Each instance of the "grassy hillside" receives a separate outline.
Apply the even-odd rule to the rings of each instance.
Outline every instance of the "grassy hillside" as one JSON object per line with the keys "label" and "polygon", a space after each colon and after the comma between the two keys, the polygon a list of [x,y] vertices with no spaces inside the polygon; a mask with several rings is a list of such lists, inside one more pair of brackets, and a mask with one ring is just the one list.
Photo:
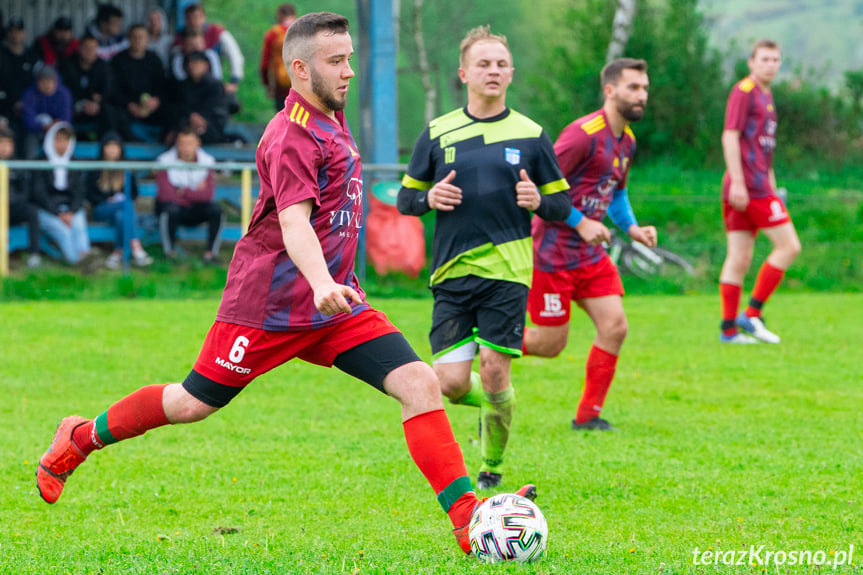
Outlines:
{"label": "grassy hillside", "polygon": [[731,66],[736,59],[747,57],[750,45],[756,40],[766,37],[778,40],[783,48],[785,72],[799,71],[815,78],[822,78],[835,87],[843,85],[843,71],[863,68],[863,52],[859,40],[863,27],[863,0],[808,1],[804,0],[701,0],[710,27],[713,44],[726,56]]}

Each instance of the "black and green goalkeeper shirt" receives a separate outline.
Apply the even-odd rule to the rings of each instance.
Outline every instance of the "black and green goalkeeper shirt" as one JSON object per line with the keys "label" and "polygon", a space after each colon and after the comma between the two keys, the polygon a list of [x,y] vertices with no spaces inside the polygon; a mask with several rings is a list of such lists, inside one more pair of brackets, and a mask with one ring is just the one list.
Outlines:
{"label": "black and green goalkeeper shirt", "polygon": [[466,108],[453,111],[430,122],[417,140],[398,198],[400,213],[419,216],[429,211],[426,192],[453,169],[457,174],[451,183],[462,189],[462,201],[453,211],[437,211],[433,238],[431,286],[448,279],[470,275],[491,279],[508,280],[530,286],[532,273],[531,213],[517,205],[515,188],[520,179],[520,171],[524,168],[543,196],[537,216],[549,220],[565,220],[570,213],[570,200],[565,192],[569,187],[559,167],[551,140],[539,125],[516,111],[508,109],[493,117],[482,119],[471,117]]}

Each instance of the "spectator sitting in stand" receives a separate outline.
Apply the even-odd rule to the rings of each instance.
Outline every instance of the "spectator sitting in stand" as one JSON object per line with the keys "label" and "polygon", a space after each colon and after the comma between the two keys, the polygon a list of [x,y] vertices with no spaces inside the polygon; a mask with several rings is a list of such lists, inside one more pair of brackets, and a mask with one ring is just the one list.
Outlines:
{"label": "spectator sitting in stand", "polygon": [[96,254],[92,251],[88,234],[86,215],[83,205],[85,192],[80,172],[71,170],[65,167],[74,153],[75,142],[74,131],[71,125],[65,122],[60,122],[53,125],[46,134],[43,146],[46,158],[55,166],[53,170],[38,171],[33,175],[32,200],[39,206],[38,215],[40,228],[56,242],[65,260],[72,264],[81,264],[87,272],[95,262]]}
{"label": "spectator sitting in stand", "polygon": [[177,92],[178,125],[191,127],[205,144],[223,143],[227,141],[224,131],[228,116],[228,106],[222,83],[212,77],[208,58],[204,52],[194,51],[186,57],[186,69],[189,76],[179,84]]}
{"label": "spectator sitting in stand", "polygon": [[71,58],[78,48],[78,43],[73,31],[72,21],[68,17],[62,16],[56,19],[51,28],[47,33],[36,38],[33,49],[38,61],[45,65],[57,67],[65,60]]}
{"label": "spectator sitting in stand", "polygon": [[[128,241],[131,249],[132,262],[139,266],[146,266],[151,264],[153,260],[143,248],[139,238],[136,215],[132,204],[132,228],[130,237],[126,237],[124,217],[124,205],[127,192],[132,203],[138,194],[137,183],[134,173],[130,178],[130,190],[125,189],[126,177],[124,170],[104,169],[88,173],[86,180],[86,196],[92,207],[92,216],[95,221],[105,222],[113,225],[115,230],[114,250],[107,258],[105,264],[108,269],[119,269],[122,264],[123,250]],[[124,152],[119,134],[115,132],[108,132],[101,138],[100,161],[121,161],[124,157]]]}
{"label": "spectator sitting in stand", "polygon": [[73,104],[73,122],[80,138],[80,124],[96,124],[100,135],[113,127],[112,111],[107,102],[107,96],[110,92],[111,69],[108,63],[97,56],[98,40],[92,36],[85,36],[80,40],[77,55],[66,61],[60,69],[60,74],[64,84],[71,91]]}
{"label": "spectator sitting in stand", "polygon": [[229,64],[230,73],[225,84],[225,91],[228,96],[230,113],[235,115],[239,110],[239,104],[236,98],[239,83],[243,78],[244,57],[234,37],[220,25],[207,23],[206,14],[201,4],[191,4],[184,9],[185,22],[185,28],[177,33],[175,45],[181,44],[185,30],[203,31],[207,48],[212,49],[221,56],[227,57]]}
{"label": "spectator sitting in stand", "polygon": [[96,18],[87,26],[87,34],[96,37],[100,46],[97,51],[99,57],[105,60],[111,60],[118,54],[128,47],[129,43],[124,33],[124,15],[122,9],[110,4],[98,4]]}
{"label": "spectator sitting in stand", "polygon": [[149,37],[148,48],[157,54],[162,62],[165,69],[168,70],[171,48],[174,41],[174,37],[168,29],[167,18],[164,11],[160,8],[154,8],[149,11],[148,18],[147,29]]}
{"label": "spectator sitting in stand", "polygon": [[140,141],[129,125],[133,120],[164,128],[166,117],[163,104],[165,77],[161,62],[155,53],[147,49],[148,35],[146,28],[142,25],[134,25],[129,28],[129,48],[118,54],[111,62],[113,79],[112,104],[118,108],[118,126],[125,141]]}
{"label": "spectator sitting in stand", "polygon": [[198,51],[205,53],[210,64],[210,72],[213,78],[221,82],[223,77],[221,62],[218,55],[214,50],[206,48],[206,43],[203,32],[194,30],[186,29],[183,36],[182,44],[172,49],[169,74],[176,84],[186,79],[187,75],[185,65],[187,56],[193,52]]}
{"label": "spectator sitting in stand", "polygon": [[208,167],[214,166],[215,159],[200,148],[200,140],[193,128],[185,127],[177,135],[175,146],[162,154],[156,159],[160,163],[171,164],[180,162],[201,164],[202,169],[170,169],[157,172],[156,177],[157,188],[156,211],[159,221],[163,246],[166,256],[173,258],[176,254],[176,244],[177,230],[180,225],[187,226],[208,223],[208,238],[203,258],[206,263],[214,263],[220,239],[222,223],[222,208],[213,200],[215,188],[213,172]]}
{"label": "spectator sitting in stand", "polygon": [[41,68],[37,74],[35,84],[26,90],[22,97],[22,110],[23,122],[27,132],[25,144],[25,157],[30,160],[38,155],[38,147],[48,129],[58,122],[70,122],[72,118],[72,99],[70,91],[60,83],[59,76],[54,68],[46,65]]}
{"label": "spectator sitting in stand", "polygon": [[[31,268],[38,267],[41,263],[39,252],[39,242],[40,232],[37,206],[31,202],[30,194],[31,188],[31,172],[27,170],[9,170],[9,224],[14,226],[23,223],[27,224],[29,241],[27,266]],[[2,127],[0,131],[0,161],[15,159],[15,144],[14,133],[8,128]]]}
{"label": "spectator sitting in stand", "polygon": [[6,120],[6,124],[16,133],[16,149],[24,150],[23,110],[22,99],[25,90],[33,84],[33,76],[36,59],[35,53],[27,47],[27,32],[21,19],[12,19],[9,23],[4,45],[0,46],[0,117]]}

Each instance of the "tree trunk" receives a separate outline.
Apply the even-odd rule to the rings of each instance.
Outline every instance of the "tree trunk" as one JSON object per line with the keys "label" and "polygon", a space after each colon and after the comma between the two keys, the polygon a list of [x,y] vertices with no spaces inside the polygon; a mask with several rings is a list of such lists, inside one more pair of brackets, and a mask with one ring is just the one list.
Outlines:
{"label": "tree trunk", "polygon": [[437,98],[437,94],[431,74],[422,27],[422,21],[421,14],[424,0],[414,0],[414,36],[418,52],[419,68],[423,85],[426,95],[424,115],[426,123],[430,122],[435,116]]}
{"label": "tree trunk", "polygon": [[617,7],[613,23],[612,39],[610,41],[606,58],[606,64],[622,56],[629,38],[634,20],[636,11],[636,0],[617,0]]}

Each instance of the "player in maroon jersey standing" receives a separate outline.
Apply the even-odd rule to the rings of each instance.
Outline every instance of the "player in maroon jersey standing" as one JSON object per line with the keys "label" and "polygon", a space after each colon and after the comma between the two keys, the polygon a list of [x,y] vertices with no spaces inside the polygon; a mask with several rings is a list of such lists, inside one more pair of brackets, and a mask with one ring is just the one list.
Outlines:
{"label": "player in maroon jersey standing", "polygon": [[[777,117],[770,86],[781,65],[781,53],[777,44],[770,40],[761,40],[755,44],[748,61],[750,74],[734,86],[728,99],[722,142],[726,168],[722,186],[723,217],[727,238],[727,253],[720,276],[720,288],[722,317],[720,341],[726,343],[780,343],[779,336],[767,329],[761,314],[762,307],[781,282],[785,272],[801,250],[800,242],[783,200],[778,196],[772,161],[776,141]],[[738,315],[738,311],[744,278],[751,264],[756,236],[760,229],[771,242],[773,249],[759,270],[748,307]]]}
{"label": "player in maroon jersey standing", "polygon": [[[382,313],[368,306],[353,269],[361,220],[363,192],[361,161],[343,113],[351,77],[352,42],[345,17],[325,12],[306,15],[295,22],[287,33],[282,53],[293,83],[284,108],[268,124],[255,155],[261,187],[248,232],[236,246],[221,304],[194,368],[182,384],[149,385],[120,400],[92,421],[74,415],[64,418],[37,469],[37,483],[42,499],[52,504],[59,498],[69,475],[95,450],[161,426],[200,421],[226,405],[256,377],[294,358],[325,366],[335,366],[398,400],[408,449],[452,521],[460,548],[469,553],[467,527],[477,500],[441,401],[439,382],[431,368],[419,359],[403,336]],[[518,493],[530,497],[536,492],[529,484]]]}
{"label": "player in maroon jersey standing", "polygon": [[578,430],[614,430],[610,423],[599,416],[614,375],[618,356],[627,332],[627,322],[622,303],[623,287],[617,269],[601,244],[610,240],[609,230],[601,223],[606,214],[633,239],[651,247],[656,246],[657,232],[653,226],[641,226],[637,223],[627,196],[627,176],[635,149],[635,137],[628,125],[643,118],[648,96],[647,63],[643,60],[622,58],[605,65],[600,76],[605,102],[600,110],[576,120],[564,129],[554,146],[560,166],[570,185],[569,192],[578,220],[561,223],[533,219],[534,265],[533,280],[528,300],[528,310],[531,320],[538,327],[525,330],[524,354],[556,357],[566,346],[569,329],[571,301],[575,301],[588,315],[596,327],[597,333],[587,359],[585,385],[571,428]]}

